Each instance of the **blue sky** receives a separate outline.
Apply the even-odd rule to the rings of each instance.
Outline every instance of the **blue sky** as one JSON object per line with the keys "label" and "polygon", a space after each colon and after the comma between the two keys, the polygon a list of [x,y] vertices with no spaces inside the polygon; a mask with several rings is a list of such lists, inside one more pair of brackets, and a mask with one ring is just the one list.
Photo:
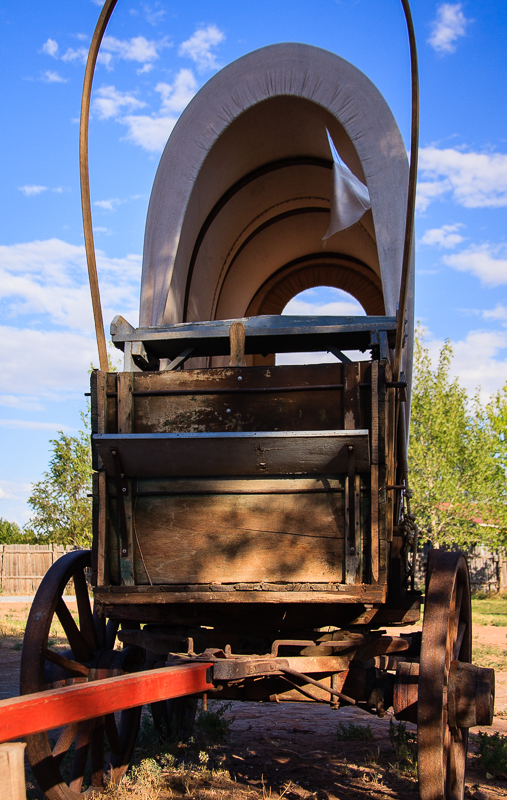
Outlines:
{"label": "blue sky", "polygon": [[[102,3],[89,0],[40,2],[5,3],[0,10],[3,123],[0,129],[2,172],[0,200],[0,290],[2,341],[0,380],[0,429],[3,435],[0,468],[0,516],[24,524],[30,514],[26,501],[31,483],[40,479],[49,462],[49,440],[61,429],[74,432],[81,426],[79,411],[85,409],[89,362],[97,362],[85,264],[80,205],[78,157],[79,110],[86,52]],[[407,144],[410,131],[410,88],[408,50],[403,17],[399,0],[316,0],[312,3],[259,0],[254,4],[187,2],[160,0],[119,0],[107,32],[95,77],[90,128],[90,178],[99,273],[106,327],[117,312],[136,325],[144,226],[149,195],[161,150],[178,116],[196,91],[222,66],[256,48],[278,41],[302,41],[332,50],[356,65],[377,85],[391,107]],[[507,7],[503,0],[466,0],[460,3],[413,0],[412,8],[418,41],[421,83],[421,138],[417,240],[416,314],[427,330],[427,340],[433,353],[449,337],[455,350],[454,369],[470,392],[480,384],[484,400],[507,381],[507,243],[505,222],[507,202],[507,68],[506,63]],[[292,304],[297,313],[332,313],[351,301],[332,290],[315,290]]]}

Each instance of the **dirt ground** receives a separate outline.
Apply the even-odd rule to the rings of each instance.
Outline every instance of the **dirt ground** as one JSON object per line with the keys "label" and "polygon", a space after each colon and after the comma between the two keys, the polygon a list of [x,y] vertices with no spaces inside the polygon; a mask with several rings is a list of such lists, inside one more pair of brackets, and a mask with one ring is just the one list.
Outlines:
{"label": "dirt ground", "polygon": [[[232,703],[226,714],[230,722],[230,736],[226,743],[210,750],[209,770],[194,782],[187,780],[180,792],[174,785],[169,793],[163,792],[160,798],[183,794],[187,799],[213,797],[223,800],[233,797],[266,800],[282,796],[290,800],[343,800],[347,798],[390,798],[394,800],[406,800],[417,797],[417,780],[411,769],[399,764],[389,737],[389,715],[381,720],[357,709],[345,708],[336,711],[324,706],[303,703],[285,704]],[[14,629],[27,616],[23,604],[0,603],[0,619],[13,625],[13,635],[2,636],[0,651],[0,699],[18,695],[21,634]],[[507,781],[488,778],[478,764],[476,740],[479,729],[472,729],[467,778],[467,795],[477,800],[496,800],[507,796]],[[496,671],[496,714],[493,727],[486,730],[507,735],[507,672]],[[474,626],[474,640],[480,644],[507,645],[507,628]],[[226,771],[228,784],[224,785],[213,776],[216,769]],[[338,726],[343,733],[341,742],[337,737]],[[365,737],[357,739],[362,734],[355,726],[361,726]],[[408,725],[407,730],[415,730],[415,726]]]}

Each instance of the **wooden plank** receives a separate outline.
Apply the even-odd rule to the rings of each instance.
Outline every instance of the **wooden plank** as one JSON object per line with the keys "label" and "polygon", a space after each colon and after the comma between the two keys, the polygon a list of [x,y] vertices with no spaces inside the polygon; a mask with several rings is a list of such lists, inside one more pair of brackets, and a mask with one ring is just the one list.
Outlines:
{"label": "wooden plank", "polygon": [[378,464],[372,464],[371,471],[371,520],[370,525],[371,569],[371,579],[373,583],[378,583],[379,579],[379,508],[378,485]]}
{"label": "wooden plank", "polygon": [[[107,403],[107,374],[99,370],[92,370],[90,385],[91,387],[91,433],[104,433],[108,431],[106,413]],[[92,450],[92,469],[97,470],[104,468],[95,447]]]}
{"label": "wooden plank", "polygon": [[133,429],[133,399],[132,395],[133,385],[133,375],[129,372],[120,372],[117,376],[117,397],[118,433],[131,433]]}
{"label": "wooden plank", "polygon": [[107,491],[107,477],[104,471],[97,474],[96,485],[97,497],[96,504],[97,512],[94,518],[94,543],[96,538],[97,558],[97,585],[103,585],[108,582],[107,579],[108,572],[107,565],[107,550],[106,537],[108,526]]}
{"label": "wooden plank", "polygon": [[24,742],[15,742],[8,744],[0,744],[0,785],[2,788],[2,794],[3,800],[26,800],[24,752],[26,745]]}
{"label": "wooden plank", "polygon": [[342,350],[368,349],[372,331],[387,331],[393,344],[396,327],[395,317],[294,317],[282,315],[245,317],[238,320],[221,320],[206,322],[183,323],[157,328],[140,328],[131,332],[117,326],[113,320],[111,327],[111,336],[115,345],[126,351],[128,342],[142,341],[148,351],[160,358],[175,358],[181,353],[182,347],[195,347],[199,355],[229,355],[229,331],[232,323],[241,322],[245,327],[246,336],[245,353],[256,353],[311,351],[327,350],[329,346]]}
{"label": "wooden plank", "polygon": [[371,365],[371,483],[371,511],[370,534],[371,569],[371,579],[373,583],[378,583],[379,579],[379,471],[378,467],[379,461],[379,388],[378,383],[379,363],[376,359]]}
{"label": "wooden plank", "polygon": [[141,588],[151,589],[152,587],[136,587],[135,594],[122,594],[99,588],[95,590],[95,598],[98,603],[104,606],[107,616],[112,616],[115,606],[132,606],[132,619],[136,619],[135,607],[144,605],[185,604],[229,603],[240,604],[260,603],[265,604],[328,604],[355,603],[360,604],[383,603],[387,595],[387,586],[362,585],[339,585],[332,591],[260,591],[256,590],[227,592],[217,591],[160,591],[161,587],[153,587],[157,591],[142,593]]}
{"label": "wooden plank", "polygon": [[168,667],[77,684],[0,701],[0,738],[2,742],[53,729],[75,722],[93,718],[158,701],[208,691],[215,687],[208,677],[208,671],[212,664],[204,662]]}
{"label": "wooden plank", "polygon": [[287,365],[263,367],[196,369],[174,372],[134,373],[134,392],[181,391],[191,393],[197,390],[212,390],[216,388],[227,389],[269,389],[273,387],[312,386],[319,384],[330,385],[343,383],[342,365],[337,363],[297,365]]}
{"label": "wooden plank", "polygon": [[93,439],[109,475],[114,475],[114,466],[111,452],[113,448],[119,452],[124,472],[127,476],[148,477],[234,475],[307,474],[333,472],[338,474],[347,470],[348,445],[354,445],[357,472],[369,472],[369,436],[366,430],[345,431],[303,431],[256,433],[193,433],[117,434],[94,434]]}
{"label": "wooden plank", "polygon": [[[329,492],[325,494],[243,495],[191,495],[137,499],[135,523],[139,546],[152,583],[198,584],[212,582],[290,582],[294,581],[311,582],[341,581],[344,543],[344,495]],[[138,583],[147,583],[139,556],[135,564]]]}
{"label": "wooden plank", "polygon": [[230,352],[229,367],[246,367],[245,354],[245,328],[243,322],[235,322],[231,324],[229,332],[230,342]]}
{"label": "wooden plank", "polygon": [[241,432],[256,431],[325,430],[341,428],[342,415],[341,390],[329,391],[302,390],[293,392],[253,393],[239,394],[235,392],[212,395],[154,396],[135,396],[135,433],[164,432],[218,432],[222,431]]}
{"label": "wooden plank", "polygon": [[[133,388],[133,375],[129,372],[120,372],[117,377],[117,403],[118,433],[127,436],[131,435],[134,417],[132,392]],[[120,566],[123,585],[130,585],[135,582],[134,563],[134,529],[132,499],[132,483],[129,479],[127,483],[128,492],[122,494],[122,499],[117,502],[124,502],[126,531],[128,544],[128,553],[120,558]],[[108,454],[110,460],[112,459],[111,450]],[[118,513],[120,525],[122,516]],[[125,466],[122,460],[122,467],[125,471]]]}
{"label": "wooden plank", "polygon": [[352,362],[344,365],[344,381],[345,385],[343,397],[344,411],[344,422],[343,426],[345,430],[355,430],[360,428],[360,401],[359,378],[359,366],[357,362]]}
{"label": "wooden plank", "polygon": [[241,479],[224,477],[220,478],[189,478],[145,479],[137,481],[134,496],[178,495],[183,494],[272,494],[303,493],[344,492],[344,479],[333,475],[316,475],[311,477],[299,478],[288,476],[281,476],[265,477],[253,476]]}
{"label": "wooden plank", "polygon": [[378,417],[379,421],[378,430],[378,488],[377,492],[378,502],[379,582],[384,583],[387,578],[387,555],[386,532],[387,510],[387,493],[386,489],[387,481],[386,456],[387,418],[387,391],[385,386],[386,378],[386,361],[380,361],[378,371]]}

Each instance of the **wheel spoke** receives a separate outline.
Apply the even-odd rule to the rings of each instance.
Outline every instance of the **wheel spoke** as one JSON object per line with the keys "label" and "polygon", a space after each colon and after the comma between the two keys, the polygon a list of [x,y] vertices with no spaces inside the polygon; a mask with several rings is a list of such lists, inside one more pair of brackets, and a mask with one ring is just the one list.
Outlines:
{"label": "wheel spoke", "polygon": [[[49,569],[34,599],[26,628],[21,667],[21,691],[25,694],[77,683],[128,671],[135,666],[132,648],[114,651],[118,622],[108,622],[106,643],[106,620],[97,613],[92,614],[83,572],[90,564],[90,552],[67,553]],[[141,708],[134,708],[122,713],[80,722],[72,723],[54,732],[55,740],[51,741],[48,732],[27,736],[27,754],[35,778],[50,800],[77,800],[103,788],[105,774],[108,769],[112,781],[118,781],[127,770],[139,728]],[[59,619],[68,641],[68,649],[48,648],[48,635],[52,622]],[[66,603],[64,594],[71,578],[74,580],[79,619],[74,619]],[[83,782],[92,784],[83,792]]]}
{"label": "wheel spoke", "polygon": [[62,668],[74,676],[79,677],[87,677],[89,673],[89,669],[84,665],[73,660],[67,658],[61,654],[49,649],[46,649],[45,658],[52,663]]}
{"label": "wheel spoke", "polygon": [[81,791],[88,753],[90,745],[94,720],[87,720],[79,726],[76,742],[76,747],[72,766],[71,779],[69,785],[70,789],[78,793]]}
{"label": "wheel spoke", "polygon": [[456,640],[454,646],[453,656],[453,660],[458,660],[461,648],[466,630],[467,626],[465,622],[460,622],[458,628]]}
{"label": "wheel spoke", "polygon": [[105,731],[111,750],[112,755],[116,756],[120,756],[122,749],[120,738],[114,714],[112,713],[105,716]]}
{"label": "wheel spoke", "polygon": [[113,620],[109,620],[106,626],[106,642],[105,646],[109,649],[113,649],[115,644],[116,637],[119,627],[119,621]]}
{"label": "wheel spoke", "polygon": [[93,731],[91,743],[91,761],[92,787],[102,787],[104,775],[104,718],[100,718],[96,723]]}
{"label": "wheel spoke", "polygon": [[103,614],[99,613],[99,609],[94,603],[93,614],[93,619],[95,628],[97,633],[98,647],[101,649],[106,647],[106,623],[105,618]]}
{"label": "wheel spoke", "polygon": [[98,644],[96,631],[91,608],[85,576],[83,571],[79,570],[73,577],[76,595],[78,610],[80,631],[92,651],[98,649]]}
{"label": "wheel spoke", "polygon": [[79,661],[90,661],[93,652],[82,635],[64,601],[60,598],[56,607],[56,613],[61,624],[66,634],[73,653],[74,658]]}
{"label": "wheel spoke", "polygon": [[56,766],[59,767],[63,759],[67,753],[79,729],[79,723],[72,723],[64,728],[57,741],[52,751],[52,755]]}

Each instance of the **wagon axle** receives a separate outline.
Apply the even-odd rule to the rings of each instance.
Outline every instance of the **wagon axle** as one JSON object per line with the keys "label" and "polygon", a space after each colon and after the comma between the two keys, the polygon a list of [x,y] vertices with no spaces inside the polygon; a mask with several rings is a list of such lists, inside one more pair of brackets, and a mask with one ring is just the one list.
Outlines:
{"label": "wagon axle", "polygon": [[[446,695],[447,699],[446,707],[449,727],[453,729],[481,726],[490,726],[493,721],[494,708],[495,676],[493,669],[481,668],[471,664],[452,661],[450,669]],[[394,687],[393,709],[397,719],[417,723],[419,684],[419,662],[403,662],[398,665]]]}

